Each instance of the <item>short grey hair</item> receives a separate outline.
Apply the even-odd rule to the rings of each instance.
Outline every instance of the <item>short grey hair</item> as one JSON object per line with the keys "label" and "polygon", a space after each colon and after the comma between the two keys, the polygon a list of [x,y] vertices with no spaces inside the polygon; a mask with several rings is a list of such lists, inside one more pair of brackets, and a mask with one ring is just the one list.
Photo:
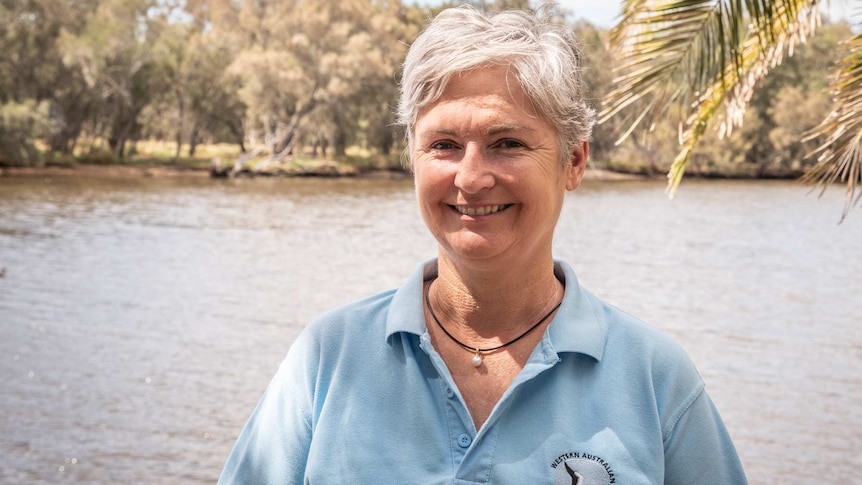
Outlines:
{"label": "short grey hair", "polygon": [[445,10],[436,16],[411,45],[404,61],[400,97],[397,115],[399,124],[404,126],[408,143],[408,150],[412,152],[414,127],[420,110],[438,100],[452,76],[486,66],[504,65],[512,69],[518,82],[538,113],[555,128],[563,164],[569,161],[568,151],[575,146],[589,140],[595,120],[595,111],[586,103],[580,65],[580,51],[570,30],[552,22],[535,12],[511,10],[490,16],[466,5]]}

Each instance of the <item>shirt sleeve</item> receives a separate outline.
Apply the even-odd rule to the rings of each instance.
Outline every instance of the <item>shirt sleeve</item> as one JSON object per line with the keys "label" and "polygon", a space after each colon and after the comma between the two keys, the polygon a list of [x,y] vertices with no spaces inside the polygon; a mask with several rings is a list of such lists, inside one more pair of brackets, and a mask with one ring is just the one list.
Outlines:
{"label": "shirt sleeve", "polygon": [[312,436],[312,377],[309,372],[310,368],[306,340],[301,336],[291,348],[286,358],[266,390],[238,438],[219,479],[218,484],[303,484]]}
{"label": "shirt sleeve", "polygon": [[713,403],[705,391],[702,391],[687,410],[682,414],[672,429],[670,434],[664,442],[665,454],[665,485],[683,485],[699,483],[719,485],[743,485],[748,483],[741,464],[728,432]]}

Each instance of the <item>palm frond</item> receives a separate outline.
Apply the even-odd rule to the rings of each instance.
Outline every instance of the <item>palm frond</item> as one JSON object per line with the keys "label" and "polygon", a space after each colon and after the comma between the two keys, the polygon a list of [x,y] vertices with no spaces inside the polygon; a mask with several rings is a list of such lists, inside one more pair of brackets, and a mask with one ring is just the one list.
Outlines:
{"label": "palm frond", "polygon": [[820,125],[810,132],[809,139],[825,137],[824,142],[809,155],[817,155],[817,163],[802,177],[801,181],[821,188],[821,196],[828,186],[836,182],[842,182],[846,184],[845,204],[841,219],[843,221],[850,209],[862,199],[862,33],[853,36],[845,42],[849,49],[849,53],[841,62],[832,83],[833,99],[833,109]]}
{"label": "palm frond", "polygon": [[[706,87],[703,94],[693,103],[690,115],[684,123],[684,130],[680,137],[682,148],[669,169],[667,193],[672,197],[682,180],[689,157],[710,121],[716,119],[719,123],[719,132],[721,136],[729,135],[735,127],[742,127],[744,114],[757,84],[769,71],[780,63],[786,53],[791,53],[796,44],[805,41],[819,25],[820,17],[816,7],[780,4],[776,1],[770,23],[766,23],[764,18],[760,29],[748,36],[734,62],[726,65],[723,75],[714,78],[712,84]],[[793,11],[798,17],[792,17]]]}
{"label": "palm frond", "polygon": [[[622,20],[610,33],[611,44],[618,52],[622,63],[617,70],[618,75],[614,80],[615,88],[606,96],[604,107],[600,115],[600,123],[627,109],[637,108],[640,112],[633,117],[650,125],[675,102],[685,105],[704,84],[723,69],[726,60],[716,60],[716,56],[725,56],[726,52],[716,49],[716,39],[724,30],[716,25],[721,22],[713,0],[634,0],[625,2]],[[643,98],[649,98],[648,107],[636,106]]]}
{"label": "palm frond", "polygon": [[627,111],[635,110],[626,120],[634,120],[618,142],[628,136],[641,122],[651,126],[676,103],[683,114],[680,139],[682,147],[669,172],[668,192],[672,196],[682,179],[689,156],[711,120],[721,119],[721,132],[726,133],[742,124],[742,116],[758,81],[800,42],[804,42],[820,23],[819,0],[629,0],[624,2],[623,15],[618,25],[612,29],[610,39],[621,60],[614,89],[606,96],[600,122]]}

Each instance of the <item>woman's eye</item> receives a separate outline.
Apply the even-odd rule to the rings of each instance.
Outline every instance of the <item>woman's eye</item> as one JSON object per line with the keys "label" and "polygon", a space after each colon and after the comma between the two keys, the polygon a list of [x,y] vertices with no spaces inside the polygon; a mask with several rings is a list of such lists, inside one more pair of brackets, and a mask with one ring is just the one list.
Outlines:
{"label": "woman's eye", "polygon": [[502,148],[521,148],[525,146],[525,145],[517,140],[511,139],[505,139],[498,142],[498,146]]}
{"label": "woman's eye", "polygon": [[430,148],[434,150],[450,150],[455,148],[455,144],[450,141],[438,141],[431,144]]}

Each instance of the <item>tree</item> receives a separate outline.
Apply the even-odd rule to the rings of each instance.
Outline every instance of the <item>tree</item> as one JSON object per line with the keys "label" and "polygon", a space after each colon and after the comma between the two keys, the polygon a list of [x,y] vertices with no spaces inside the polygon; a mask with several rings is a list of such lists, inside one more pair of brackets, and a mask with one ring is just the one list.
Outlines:
{"label": "tree", "polygon": [[[587,90],[586,95],[592,105],[598,104],[605,95],[612,89],[613,81],[612,71],[608,65],[612,60],[611,55],[607,48],[607,38],[606,31],[600,29],[585,21],[579,21],[573,27],[575,37],[579,40],[582,54],[584,58],[582,77]],[[593,160],[605,159],[614,148],[613,139],[603,133],[594,133],[591,140],[590,153]],[[612,124],[618,119],[608,121],[604,128],[618,128]]]}
{"label": "tree", "polygon": [[857,34],[845,42],[849,52],[840,65],[833,84],[833,109],[812,134],[826,138],[815,152],[818,156],[818,164],[808,172],[803,180],[820,185],[824,187],[836,181],[846,182],[846,201],[842,219],[846,216],[851,207],[862,198],[862,192],[855,194],[862,184],[862,34]]}
{"label": "tree", "polygon": [[200,135],[204,132],[214,138],[229,141],[238,145],[241,152],[245,152],[243,119],[247,108],[236,95],[239,85],[236,79],[227,75],[225,71],[232,61],[234,55],[230,46],[208,34],[195,36],[188,45],[189,55],[188,61],[191,66],[190,74],[187,79],[190,117],[189,156],[194,156],[196,147],[200,141]]}
{"label": "tree", "polygon": [[253,142],[262,138],[274,162],[291,153],[303,127],[313,114],[317,122],[308,128],[318,134],[325,133],[337,156],[343,154],[346,146],[368,122],[362,115],[376,115],[365,104],[381,106],[380,96],[385,96],[390,103],[394,103],[395,95],[393,75],[404,53],[406,42],[413,32],[409,28],[407,9],[398,1],[353,0],[297,0],[289,2],[245,2],[237,16],[242,48],[229,68],[229,73],[241,87],[237,93],[247,108],[246,136]]}
{"label": "tree", "polygon": [[804,143],[807,133],[823,118],[823,114],[828,112],[830,100],[824,91],[804,92],[796,86],[785,86],[776,95],[776,101],[769,111],[771,119],[775,120],[775,125],[767,134],[769,141],[775,151],[775,158],[787,162],[791,162],[802,159],[806,154],[811,152],[813,147],[806,147]]}
{"label": "tree", "polygon": [[186,43],[184,57],[187,83],[189,156],[193,156],[202,136],[238,144],[241,152],[246,152],[245,118],[248,108],[238,94],[243,84],[243,78],[230,72],[229,68],[247,44],[246,36],[239,24],[241,3],[230,0],[186,0],[185,5],[191,37]]}
{"label": "tree", "polygon": [[[831,107],[828,72],[841,58],[834,45],[850,34],[849,24],[842,22],[823,26],[812,39],[796,48],[793,56],[786,58],[761,81],[752,96],[745,113],[743,125],[724,138],[719,138],[716,130],[706,130],[689,162],[687,172],[702,173],[716,172],[728,175],[767,177],[799,177],[816,162],[805,156],[817,147],[815,141],[806,139],[806,135],[828,114]],[[673,152],[666,160],[674,160]],[[676,126],[672,139],[676,139]]]}
{"label": "tree", "polygon": [[[37,133],[29,133],[25,136],[13,135],[26,127],[40,127],[38,136],[48,140],[51,150],[66,153],[70,153],[86,115],[87,97],[81,73],[62,64],[62,53],[57,47],[57,40],[63,32],[76,32],[82,27],[86,14],[95,8],[97,0],[85,0],[74,2],[59,0],[26,0],[20,1],[0,0],[0,95],[0,108],[4,114],[0,126],[0,132],[5,132],[3,153],[9,163],[31,163],[36,160],[36,149],[32,143]],[[19,107],[37,105],[41,107],[24,117],[30,121],[41,119],[38,123],[23,122],[18,115],[23,114]],[[19,146],[14,143],[25,143]]]}
{"label": "tree", "polygon": [[31,99],[21,103],[12,102],[0,104],[0,166],[7,165],[28,165],[38,162],[39,155],[35,147],[35,139],[49,131],[47,103],[37,104]]}
{"label": "tree", "polygon": [[[611,41],[620,59],[616,88],[606,96],[600,122],[623,113],[628,128],[623,137],[642,126],[650,127],[673,107],[679,111],[681,148],[670,169],[668,191],[671,196],[680,183],[693,150],[698,144],[711,121],[718,123],[719,133],[726,134],[742,125],[744,112],[759,82],[801,43],[806,42],[820,25],[821,0],[624,0],[621,19],[611,32]],[[838,180],[847,184],[847,201],[842,219],[862,194],[857,192],[862,188],[862,35],[855,35],[845,42],[849,53],[835,78],[833,110],[811,135],[825,140],[818,150],[819,162],[803,179],[809,182],[826,186]]]}
{"label": "tree", "polygon": [[81,33],[64,32],[59,41],[65,65],[82,73],[89,92],[94,94],[94,112],[104,120],[109,144],[115,158],[124,158],[126,144],[139,128],[139,115],[151,100],[151,95],[164,90],[152,50],[157,29],[153,29],[153,18],[149,16],[149,9],[155,5],[155,0],[103,0],[89,16]]}

